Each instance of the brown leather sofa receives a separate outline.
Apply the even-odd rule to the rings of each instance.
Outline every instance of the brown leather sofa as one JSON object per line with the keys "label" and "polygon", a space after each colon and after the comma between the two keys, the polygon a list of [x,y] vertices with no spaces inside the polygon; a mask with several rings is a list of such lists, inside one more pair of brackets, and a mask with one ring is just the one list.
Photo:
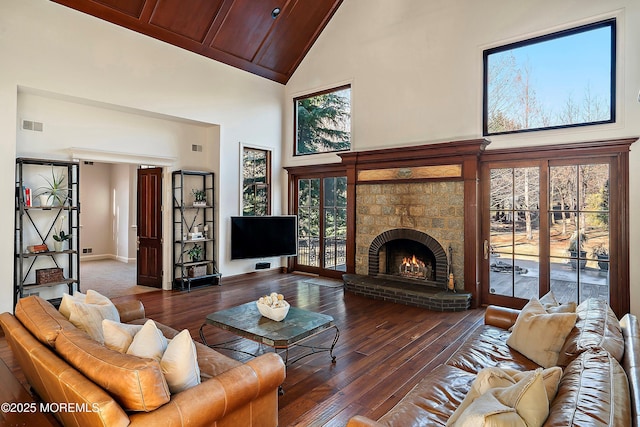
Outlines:
{"label": "brown leather sofa", "polygon": [[[281,357],[273,353],[264,354],[245,363],[240,363],[196,342],[197,357],[202,379],[201,384],[175,394],[169,393],[158,361],[116,352],[93,340],[83,331],[79,330],[46,301],[35,295],[19,300],[14,314],[0,313],[0,323],[13,352],[32,388],[44,402],[73,405],[53,414],[65,426],[189,426],[278,426],[278,388],[285,378],[285,367]],[[122,322],[142,324],[145,320],[143,304],[137,300],[116,304]],[[178,332],[161,324],[156,324],[167,338],[175,336]]]}
{"label": "brown leather sofa", "polygon": [[[578,318],[575,326],[566,340],[557,364],[563,368],[563,373],[555,399],[550,404],[550,413],[544,426],[615,426],[624,427],[640,425],[640,336],[637,317],[627,314],[619,321],[603,300],[588,299],[577,307]],[[438,366],[424,378],[395,406],[376,422],[362,416],[355,416],[349,420],[348,427],[367,426],[433,426],[444,425],[464,398],[477,374],[482,368],[500,366],[524,370],[537,369],[538,365],[506,345],[510,327],[514,324],[519,311],[490,305],[485,312],[485,324],[477,328],[445,364]]]}

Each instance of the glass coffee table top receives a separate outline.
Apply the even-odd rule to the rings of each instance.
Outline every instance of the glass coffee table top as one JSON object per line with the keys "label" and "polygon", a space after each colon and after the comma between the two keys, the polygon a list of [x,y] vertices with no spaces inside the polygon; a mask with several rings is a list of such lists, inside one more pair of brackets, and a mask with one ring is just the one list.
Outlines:
{"label": "glass coffee table top", "polygon": [[[322,351],[329,351],[334,364],[336,356],[333,356],[333,350],[339,338],[339,331],[331,316],[294,307],[290,307],[288,314],[282,321],[274,321],[262,316],[257,309],[256,302],[252,301],[241,305],[210,314],[206,318],[205,322],[200,329],[200,335],[204,344],[208,346],[203,333],[203,326],[211,325],[230,332],[239,337],[248,339],[274,348],[287,350],[285,363],[292,363],[300,359],[300,357],[290,362],[288,360],[288,349],[293,346],[298,345],[303,341],[309,338],[329,329],[335,329],[336,333],[331,347],[325,347],[307,346],[313,351],[303,357]],[[213,348],[225,348],[236,351],[234,348],[225,347],[225,343],[209,345]]]}

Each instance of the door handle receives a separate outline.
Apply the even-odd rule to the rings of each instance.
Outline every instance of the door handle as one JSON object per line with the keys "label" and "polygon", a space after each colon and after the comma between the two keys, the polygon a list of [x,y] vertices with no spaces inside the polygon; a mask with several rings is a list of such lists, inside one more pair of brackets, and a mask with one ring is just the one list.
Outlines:
{"label": "door handle", "polygon": [[489,258],[489,244],[488,240],[485,239],[483,245],[484,258],[485,260]]}

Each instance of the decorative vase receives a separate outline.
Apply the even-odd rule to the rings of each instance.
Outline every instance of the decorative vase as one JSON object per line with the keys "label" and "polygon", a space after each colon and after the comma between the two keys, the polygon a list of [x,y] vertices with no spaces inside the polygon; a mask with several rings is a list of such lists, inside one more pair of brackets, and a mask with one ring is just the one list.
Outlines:
{"label": "decorative vase", "polygon": [[59,241],[54,240],[54,250],[57,252],[61,252],[63,249],[63,243],[65,242]]}
{"label": "decorative vase", "polygon": [[41,194],[43,195],[39,195],[40,206],[44,207],[48,207],[53,206],[53,198],[51,197],[47,194]]}

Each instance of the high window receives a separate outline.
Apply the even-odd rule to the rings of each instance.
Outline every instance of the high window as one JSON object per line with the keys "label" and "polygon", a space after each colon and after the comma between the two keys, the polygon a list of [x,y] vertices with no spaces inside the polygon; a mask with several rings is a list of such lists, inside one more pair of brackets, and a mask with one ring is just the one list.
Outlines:
{"label": "high window", "polygon": [[295,155],[303,155],[350,150],[351,144],[351,86],[343,86],[338,88],[299,97],[294,99],[295,127]]}
{"label": "high window", "polygon": [[243,177],[242,200],[242,215],[269,215],[271,212],[271,152],[267,150],[244,147],[242,151],[242,173]]}
{"label": "high window", "polygon": [[599,124],[615,122],[615,71],[616,19],[603,21],[490,49],[484,51],[484,98],[483,127],[484,135],[490,135]]}

